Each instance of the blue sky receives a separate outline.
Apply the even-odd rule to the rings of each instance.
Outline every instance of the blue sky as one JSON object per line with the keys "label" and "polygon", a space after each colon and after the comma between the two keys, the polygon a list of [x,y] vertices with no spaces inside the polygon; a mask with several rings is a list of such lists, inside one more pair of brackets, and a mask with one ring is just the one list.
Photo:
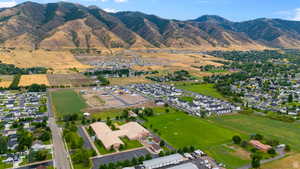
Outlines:
{"label": "blue sky", "polygon": [[[164,18],[184,20],[193,19],[205,14],[219,15],[233,21],[241,21],[264,17],[269,18],[280,18],[292,20],[300,20],[300,0],[68,0],[66,1],[78,3],[85,5],[96,5],[103,9],[110,11],[140,11],[145,13],[158,15]],[[24,0],[0,0],[0,7],[8,7],[26,1]],[[57,2],[57,0],[31,0],[40,3]]]}

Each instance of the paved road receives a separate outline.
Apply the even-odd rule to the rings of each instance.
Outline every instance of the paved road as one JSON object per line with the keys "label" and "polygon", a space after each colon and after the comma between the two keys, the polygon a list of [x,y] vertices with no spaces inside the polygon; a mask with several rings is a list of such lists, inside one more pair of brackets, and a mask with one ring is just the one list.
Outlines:
{"label": "paved road", "polygon": [[150,153],[147,149],[143,148],[141,149],[139,149],[126,152],[122,152],[110,155],[108,155],[101,157],[97,157],[92,159],[93,164],[93,168],[91,169],[98,169],[100,165],[112,163],[115,163],[119,161],[132,160],[133,158],[137,158],[141,156],[146,156],[148,154],[152,155],[153,157],[157,157],[157,155],[154,155]]}
{"label": "paved road", "polygon": [[38,162],[22,166],[15,168],[13,169],[35,169],[40,166],[51,166],[53,165],[53,161],[52,160],[48,160],[46,161]]}
{"label": "paved road", "polygon": [[[265,160],[261,160],[261,165],[264,164],[274,161],[278,160],[284,157],[285,157],[286,154],[283,150],[279,150],[276,152],[280,154],[278,155],[273,158],[267,159]],[[250,169],[252,168],[251,164],[244,166],[237,169]]]}
{"label": "paved road", "polygon": [[69,161],[69,155],[65,148],[62,136],[61,131],[57,124],[56,123],[53,111],[52,112],[51,102],[52,104],[51,98],[48,94],[48,102],[47,107],[48,105],[49,119],[49,126],[51,130],[52,134],[53,145],[54,155],[54,165],[56,169],[71,169]]}

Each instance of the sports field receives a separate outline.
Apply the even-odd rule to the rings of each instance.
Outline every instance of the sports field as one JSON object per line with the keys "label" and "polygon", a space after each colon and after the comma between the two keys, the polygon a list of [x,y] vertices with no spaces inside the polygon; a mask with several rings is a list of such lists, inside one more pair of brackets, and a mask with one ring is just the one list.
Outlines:
{"label": "sports field", "polygon": [[225,98],[215,89],[213,84],[181,84],[177,86],[179,88],[185,90],[190,91],[204,95],[213,97],[217,98],[222,99],[224,100]]}
{"label": "sports field", "polygon": [[292,123],[288,123],[270,119],[268,118],[252,115],[246,115],[238,114],[240,115],[236,115],[220,117],[213,118],[212,121],[234,131],[243,133],[247,135],[258,133],[263,135],[268,138],[272,138],[278,140],[282,143],[290,145],[292,148],[292,150],[300,151],[300,123],[298,122]]}
{"label": "sports field", "polygon": [[59,115],[71,114],[76,113],[80,113],[82,109],[86,108],[86,104],[82,97],[74,91],[70,89],[66,89],[68,90],[59,90],[51,92],[52,102],[56,112]]}
{"label": "sports field", "polygon": [[[247,160],[240,158],[223,145],[231,143],[231,140],[234,135],[239,135],[245,138],[247,136],[240,133],[240,132],[229,129],[222,127],[215,123],[204,119],[201,119],[187,115],[182,112],[171,109],[170,113],[162,113],[165,111],[158,109],[161,113],[160,114],[149,118],[147,122],[144,123],[146,127],[153,130],[157,130],[156,134],[157,133],[165,140],[175,148],[180,148],[192,145],[203,150],[214,158],[219,162],[225,163],[231,168],[235,168],[249,163],[249,160]],[[157,113],[157,109],[154,109]],[[225,159],[223,156],[225,153]]]}

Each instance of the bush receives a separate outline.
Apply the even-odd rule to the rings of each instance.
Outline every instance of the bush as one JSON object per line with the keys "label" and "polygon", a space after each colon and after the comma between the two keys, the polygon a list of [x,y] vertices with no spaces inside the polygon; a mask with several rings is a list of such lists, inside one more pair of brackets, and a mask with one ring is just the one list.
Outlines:
{"label": "bush", "polygon": [[242,140],[241,137],[236,135],[237,136],[233,136],[232,139],[233,143],[234,141],[234,144],[240,144]]}

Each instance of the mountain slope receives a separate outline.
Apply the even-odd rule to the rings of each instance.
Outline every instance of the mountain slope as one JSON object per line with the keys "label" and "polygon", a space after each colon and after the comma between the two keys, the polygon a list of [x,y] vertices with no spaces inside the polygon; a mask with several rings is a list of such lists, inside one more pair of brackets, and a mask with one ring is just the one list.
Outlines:
{"label": "mountain slope", "polygon": [[205,15],[194,20],[182,21],[164,19],[154,15],[149,15],[139,12],[128,12],[108,13],[101,9],[95,6],[87,7],[77,4],[64,2],[44,4],[30,2],[26,2],[11,8],[0,9],[0,45],[9,47],[28,48],[28,49],[35,48],[57,49],[66,48],[117,48],[187,48],[212,49],[222,48],[239,49],[252,49],[270,47],[296,48],[300,46],[300,22],[275,19],[259,19],[243,22],[232,22],[219,16],[209,15]]}

